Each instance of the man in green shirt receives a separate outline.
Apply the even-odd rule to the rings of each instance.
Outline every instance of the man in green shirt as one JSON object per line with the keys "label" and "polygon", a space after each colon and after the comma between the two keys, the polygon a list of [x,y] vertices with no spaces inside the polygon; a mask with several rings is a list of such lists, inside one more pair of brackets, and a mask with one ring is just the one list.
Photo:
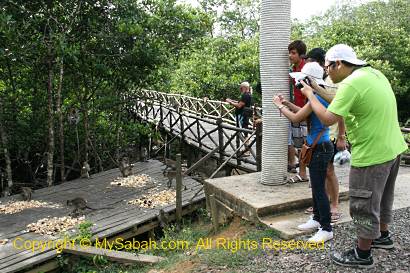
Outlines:
{"label": "man in green shirt", "polygon": [[325,65],[328,74],[332,81],[339,84],[338,92],[332,102],[326,110],[316,98],[312,89],[304,83],[303,94],[308,98],[315,113],[324,124],[331,125],[344,118],[347,129],[348,138],[352,146],[352,155],[349,179],[350,214],[356,229],[358,239],[356,248],[350,250],[343,253],[332,253],[331,258],[336,264],[364,268],[374,267],[374,263],[371,253],[371,248],[377,248],[392,249],[394,246],[387,227],[392,221],[392,208],[394,196],[394,187],[400,161],[400,156],[407,148],[398,123],[396,100],[390,84],[386,77],[379,71],[368,66],[365,61],[359,60],[351,47],[343,44],[339,44],[331,48],[326,54],[326,61]]}

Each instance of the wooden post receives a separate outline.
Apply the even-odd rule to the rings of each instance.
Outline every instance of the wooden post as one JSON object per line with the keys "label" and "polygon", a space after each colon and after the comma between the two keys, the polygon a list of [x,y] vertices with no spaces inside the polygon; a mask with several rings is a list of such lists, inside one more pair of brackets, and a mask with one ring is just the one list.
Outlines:
{"label": "wooden post", "polygon": [[219,224],[219,214],[218,210],[217,205],[214,194],[211,194],[209,197],[210,199],[211,215],[213,227],[213,231],[216,232],[217,232]]}
{"label": "wooden post", "polygon": [[196,122],[197,128],[197,135],[199,148],[203,147],[202,146],[202,142],[200,134],[200,126],[199,122],[200,122],[197,118]]}
{"label": "wooden post", "polygon": [[177,223],[181,223],[182,217],[182,176],[181,159],[181,155],[179,152],[176,156],[176,219]]}
{"label": "wooden post", "polygon": [[259,172],[261,171],[262,161],[262,121],[263,120],[259,119],[253,122],[257,123],[256,124],[256,157],[257,171]]}
{"label": "wooden post", "polygon": [[216,121],[218,128],[219,152],[219,160],[218,165],[220,165],[223,163],[224,159],[224,153],[223,149],[224,145],[224,138],[223,129],[221,125],[222,123],[222,119],[220,116]]}
{"label": "wooden post", "polygon": [[203,187],[205,196],[206,204],[206,209],[208,213],[209,216],[211,212],[210,199],[210,195],[209,190],[207,184],[204,184]]}
{"label": "wooden post", "polygon": [[180,124],[180,134],[181,132],[180,141],[180,147],[179,151],[182,155],[183,153],[183,145],[185,141],[185,133],[183,133],[184,131],[184,123],[183,116],[181,112],[180,107],[178,110],[179,114]]}
{"label": "wooden post", "polygon": [[[240,135],[238,134],[242,133],[240,131],[236,131],[236,149],[238,149],[240,146]],[[237,165],[241,165],[241,162],[239,158],[241,154],[240,150],[237,150],[236,155],[237,159]],[[237,126],[238,127],[239,129],[239,126]],[[237,124],[238,125],[238,121]]]}
{"label": "wooden post", "polygon": [[159,125],[162,129],[163,125],[163,112],[162,101],[160,101],[160,118]]}
{"label": "wooden post", "polygon": [[187,163],[187,168],[190,168],[192,165],[194,161],[195,163],[195,158],[193,149],[191,150],[190,150],[191,148],[189,144],[183,143],[184,147],[184,150],[191,151],[193,152],[190,152],[186,153]]}
{"label": "wooden post", "polygon": [[219,112],[219,117],[222,118],[223,114],[223,105],[221,100],[220,105],[219,109],[220,107]]}
{"label": "wooden post", "polygon": [[147,98],[148,97],[144,96],[145,111],[145,120],[148,120],[148,114],[149,112],[148,111]]}
{"label": "wooden post", "polygon": [[173,130],[172,125],[172,117],[173,107],[172,109],[170,105],[168,105],[169,121],[169,126],[171,134],[172,134]]}
{"label": "wooden post", "polygon": [[165,132],[165,137],[164,152],[164,159],[167,158],[169,158],[169,151],[168,140],[167,142],[168,138],[168,134],[169,133]]}

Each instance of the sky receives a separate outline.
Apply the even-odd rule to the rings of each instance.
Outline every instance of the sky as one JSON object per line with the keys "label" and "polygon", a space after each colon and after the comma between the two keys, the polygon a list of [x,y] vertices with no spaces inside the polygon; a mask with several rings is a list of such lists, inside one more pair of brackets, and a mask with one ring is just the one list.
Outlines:
{"label": "sky", "polygon": [[[355,5],[368,2],[373,0],[291,0],[291,13],[292,19],[297,19],[302,22],[308,19],[314,15],[323,15],[326,10],[333,5],[347,2],[352,5]],[[196,0],[179,0],[178,2],[190,3],[194,6],[197,6],[198,4]]]}

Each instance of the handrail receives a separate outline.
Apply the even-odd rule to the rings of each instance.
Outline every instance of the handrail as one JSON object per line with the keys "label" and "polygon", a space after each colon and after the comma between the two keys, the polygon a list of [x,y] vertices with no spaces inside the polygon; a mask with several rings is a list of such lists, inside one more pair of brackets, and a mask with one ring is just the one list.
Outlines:
{"label": "handrail", "polygon": [[[154,102],[163,104],[163,106],[168,105],[174,108],[174,109],[178,108],[186,112],[194,113],[195,115],[200,116],[206,117],[212,119],[222,118],[225,122],[236,126],[236,118],[234,114],[235,107],[226,102],[222,101],[213,100],[206,98],[201,98],[191,97],[186,95],[174,93],[168,93],[145,89],[141,89],[135,93],[139,94],[138,99],[151,100]],[[254,113],[261,113],[261,107],[252,106]],[[253,128],[253,122],[251,119],[250,124]]]}

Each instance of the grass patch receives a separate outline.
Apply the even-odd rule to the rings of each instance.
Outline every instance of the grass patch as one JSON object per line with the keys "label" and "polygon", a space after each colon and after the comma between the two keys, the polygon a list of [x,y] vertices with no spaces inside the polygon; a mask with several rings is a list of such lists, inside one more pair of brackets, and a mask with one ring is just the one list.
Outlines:
{"label": "grass patch", "polygon": [[[60,258],[60,263],[63,269],[62,272],[70,273],[74,272],[79,273],[112,273],[116,272],[127,273],[142,273],[147,272],[152,269],[165,270],[172,268],[176,264],[189,259],[189,255],[195,251],[195,246],[200,238],[208,237],[211,229],[209,217],[204,211],[199,211],[197,215],[199,219],[194,223],[189,220],[184,219],[183,225],[179,229],[177,225],[170,225],[163,229],[163,234],[161,238],[157,240],[157,248],[137,251],[130,251],[142,254],[160,256],[166,259],[158,264],[148,266],[140,265],[124,265],[108,261],[103,257],[83,258],[85,257],[72,257],[69,262],[67,258]],[[84,225],[80,231],[79,237],[88,237],[88,225]]]}
{"label": "grass patch", "polygon": [[[179,229],[177,225],[170,225],[162,230],[162,237],[156,241],[158,248],[137,251],[133,249],[133,252],[164,257],[165,260],[157,264],[148,266],[138,265],[124,265],[108,261],[103,257],[84,258],[74,257],[70,260],[71,266],[62,266],[67,273],[106,273],[110,272],[127,273],[145,273],[153,269],[160,270],[167,272],[188,269],[192,266],[203,266],[211,268],[220,267],[226,268],[233,272],[238,268],[247,266],[253,262],[255,256],[263,255],[261,245],[264,238],[269,238],[274,240],[278,239],[278,235],[273,230],[261,225],[253,225],[246,221],[237,219],[233,221],[230,225],[225,225],[220,228],[218,234],[211,234],[212,226],[206,210],[198,211],[195,223],[185,219],[183,225]],[[88,233],[88,226],[84,225],[80,233],[82,237],[87,237]],[[205,239],[211,240],[212,245],[200,246],[198,242],[210,242]],[[179,246],[171,242],[184,242]],[[223,244],[219,240],[227,240]],[[173,247],[168,249],[170,242]],[[250,246],[249,242],[253,242]],[[185,268],[177,268],[181,266]],[[221,243],[216,244],[217,241]]]}

